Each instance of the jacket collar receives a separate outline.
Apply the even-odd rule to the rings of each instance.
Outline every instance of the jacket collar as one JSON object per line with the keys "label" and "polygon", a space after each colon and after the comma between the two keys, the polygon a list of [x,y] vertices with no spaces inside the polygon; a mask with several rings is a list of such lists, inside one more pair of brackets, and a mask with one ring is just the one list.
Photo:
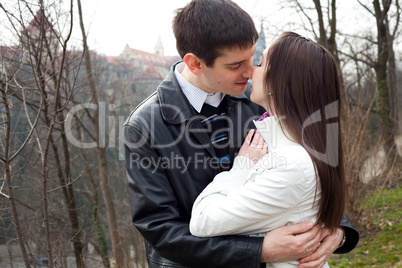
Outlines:
{"label": "jacket collar", "polygon": [[295,144],[295,142],[291,140],[291,136],[287,131],[282,129],[279,123],[279,120],[284,120],[285,118],[274,116],[270,116],[261,121],[254,120],[254,124],[268,146],[268,151],[270,152],[274,150],[279,147],[285,146],[291,144]]}
{"label": "jacket collar", "polygon": [[[162,116],[164,120],[171,124],[179,124],[185,122],[189,120],[196,115],[196,113],[181,89],[181,88],[174,73],[176,67],[181,61],[174,64],[171,68],[167,76],[157,88],[157,95]],[[235,101],[242,101],[251,102],[244,93],[238,96],[229,96],[227,95],[224,97],[232,99]]]}

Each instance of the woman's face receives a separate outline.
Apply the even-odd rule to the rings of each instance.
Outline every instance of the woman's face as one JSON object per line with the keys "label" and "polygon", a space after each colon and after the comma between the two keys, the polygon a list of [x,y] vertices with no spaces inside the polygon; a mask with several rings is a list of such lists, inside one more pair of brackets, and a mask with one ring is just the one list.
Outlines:
{"label": "woman's face", "polygon": [[269,111],[269,101],[268,103],[269,97],[265,90],[265,72],[267,65],[267,61],[266,59],[268,51],[268,48],[266,48],[263,53],[261,63],[255,67],[252,77],[251,95],[250,98],[254,103],[258,104],[263,107],[268,111]]}

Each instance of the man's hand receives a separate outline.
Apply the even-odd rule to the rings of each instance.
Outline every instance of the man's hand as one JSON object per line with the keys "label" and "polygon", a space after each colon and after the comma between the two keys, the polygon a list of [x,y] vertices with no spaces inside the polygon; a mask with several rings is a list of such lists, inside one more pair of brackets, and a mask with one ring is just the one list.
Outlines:
{"label": "man's hand", "polygon": [[320,225],[313,226],[313,222],[308,222],[306,223],[301,223],[293,225],[280,227],[269,232],[264,238],[261,257],[261,262],[278,262],[295,261],[307,257],[314,252],[315,252],[322,237],[321,233],[322,229]]}
{"label": "man's hand", "polygon": [[249,131],[249,132],[245,139],[245,140],[239,151],[238,155],[240,156],[244,156],[249,158],[255,163],[257,163],[259,159],[263,156],[267,154],[267,145],[258,131],[257,131],[253,129]]}
{"label": "man's hand", "polygon": [[300,259],[300,263],[299,268],[319,267],[323,267],[324,265],[338,247],[343,238],[344,233],[343,229],[339,228],[333,233],[331,234],[327,228],[323,228],[321,232],[321,244],[314,253],[309,256]]}

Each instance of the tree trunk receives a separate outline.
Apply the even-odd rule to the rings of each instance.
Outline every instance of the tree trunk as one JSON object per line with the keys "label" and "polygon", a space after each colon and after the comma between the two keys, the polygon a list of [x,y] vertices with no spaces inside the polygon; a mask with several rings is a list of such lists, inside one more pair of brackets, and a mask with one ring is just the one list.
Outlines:
{"label": "tree trunk", "polygon": [[25,246],[24,238],[23,237],[19,219],[16,206],[11,178],[11,163],[10,159],[11,125],[11,114],[10,108],[7,97],[5,85],[2,83],[2,95],[6,116],[7,123],[6,126],[5,144],[4,153],[4,159],[5,175],[5,179],[7,186],[8,194],[8,198],[10,202],[11,209],[13,221],[16,231],[21,251],[22,256],[26,267],[29,268],[31,267],[28,255]]}
{"label": "tree trunk", "polygon": [[[52,136],[48,136],[51,140],[51,144],[56,162],[58,177],[63,194],[64,200],[67,207],[67,212],[71,224],[72,232],[71,238],[73,245],[76,264],[76,268],[83,268],[84,264],[82,251],[83,247],[81,240],[81,229],[79,223],[78,215],[76,206],[74,190],[71,175],[71,165],[70,156],[64,123],[59,124],[62,143],[62,147],[64,158],[64,164],[61,163],[57,146]],[[47,38],[43,39],[47,50],[47,54],[50,59],[53,72],[51,75],[55,88],[58,88],[58,83],[56,69],[53,54],[54,52],[51,48]],[[49,106],[45,101],[44,117],[48,126],[50,126],[50,121]],[[59,111],[57,114],[58,122],[65,122],[63,111]],[[60,98],[55,99],[56,109],[62,109]],[[47,95],[46,90],[41,93],[45,96]],[[62,173],[63,167],[64,166],[65,177]],[[41,73],[38,77],[44,77]]]}
{"label": "tree trunk", "polygon": [[[52,147],[55,157],[58,173],[59,182],[62,189],[63,194],[66,205],[69,218],[71,225],[72,231],[71,239],[73,244],[74,252],[76,263],[76,267],[80,268],[84,267],[83,257],[82,250],[83,246],[81,240],[81,229],[79,223],[78,215],[76,206],[73,186],[71,178],[70,165],[70,161],[68,147],[65,134],[64,126],[65,125],[61,124],[61,136],[63,144],[64,159],[65,159],[64,167],[67,179],[67,181],[63,175],[62,170],[62,165],[60,159],[58,155],[59,153],[55,142],[51,136],[52,142],[51,140]],[[64,122],[64,116],[59,117],[59,122]]]}
{"label": "tree trunk", "polygon": [[387,13],[391,4],[391,0],[387,3],[388,5],[384,6],[382,11],[379,0],[374,0],[373,2],[377,26],[377,32],[378,36],[377,45],[377,61],[375,66],[376,80],[377,91],[378,95],[377,99],[378,109],[378,113],[382,128],[382,137],[385,142],[386,151],[389,151],[393,145],[394,128],[391,116],[391,111],[389,91],[387,72],[387,65],[389,57],[389,44],[387,27],[386,23]]}
{"label": "tree trunk", "polygon": [[343,74],[340,67],[341,66],[336,40],[337,27],[336,4],[336,0],[331,0],[331,4],[328,8],[328,27],[325,26],[324,19],[324,15],[321,4],[320,0],[313,0],[317,14],[319,27],[319,32],[318,43],[326,48],[333,56],[337,64],[338,68],[338,74],[340,83],[341,91],[342,95],[344,91],[344,81]]}
{"label": "tree trunk", "polygon": [[92,71],[90,55],[87,43],[86,35],[83,20],[81,4],[81,0],[77,0],[79,15],[80,25],[83,39],[84,55],[86,71],[92,96],[92,102],[97,104],[93,118],[93,125],[95,133],[99,163],[99,169],[100,185],[102,194],[105,204],[107,216],[115,260],[116,262],[116,267],[123,267],[123,252],[122,252],[120,239],[117,228],[116,217],[108,178],[108,174],[106,154],[103,145],[105,141],[102,138],[99,128],[99,103]]}
{"label": "tree trunk", "polygon": [[99,214],[98,193],[97,195],[98,188],[93,178],[88,162],[87,158],[84,152],[80,148],[80,153],[84,163],[86,173],[92,186],[92,190],[93,194],[91,202],[92,210],[92,215],[94,220],[95,226],[95,233],[99,246],[95,247],[100,255],[101,255],[102,261],[103,266],[109,268],[110,266],[110,262],[108,258],[108,253],[107,255],[108,248],[105,234],[103,226],[100,220]]}
{"label": "tree trunk", "polygon": [[[64,125],[65,124],[61,124],[61,131],[63,147],[65,162],[65,171],[67,179],[67,184],[63,185],[63,187],[66,187],[68,195],[66,196],[67,200],[67,209],[73,232],[72,240],[74,249],[74,253],[76,261],[76,267],[80,268],[84,267],[83,257],[82,250],[83,246],[81,242],[81,230],[79,222],[75,199],[74,191],[72,182],[70,165],[70,158],[67,141]],[[60,122],[64,122],[64,117],[61,111],[59,114]]]}
{"label": "tree trunk", "polygon": [[[389,61],[388,68],[390,98],[391,102],[390,104],[391,108],[391,116],[394,126],[394,130],[395,130],[394,134],[402,134],[402,129],[399,128],[398,121],[399,123],[398,116],[398,98],[396,71],[397,70],[394,49],[393,47],[394,37],[390,35],[387,38],[389,42],[389,58],[388,63]],[[389,26],[387,21],[387,32],[389,33]]]}

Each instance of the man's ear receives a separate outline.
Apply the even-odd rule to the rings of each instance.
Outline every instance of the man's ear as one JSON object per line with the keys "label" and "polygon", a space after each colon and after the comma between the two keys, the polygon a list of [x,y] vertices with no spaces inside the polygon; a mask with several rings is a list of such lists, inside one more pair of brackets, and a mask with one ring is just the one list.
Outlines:
{"label": "man's ear", "polygon": [[191,53],[187,53],[184,57],[183,60],[186,64],[191,72],[195,75],[198,76],[202,74],[203,72],[203,63],[195,54]]}

